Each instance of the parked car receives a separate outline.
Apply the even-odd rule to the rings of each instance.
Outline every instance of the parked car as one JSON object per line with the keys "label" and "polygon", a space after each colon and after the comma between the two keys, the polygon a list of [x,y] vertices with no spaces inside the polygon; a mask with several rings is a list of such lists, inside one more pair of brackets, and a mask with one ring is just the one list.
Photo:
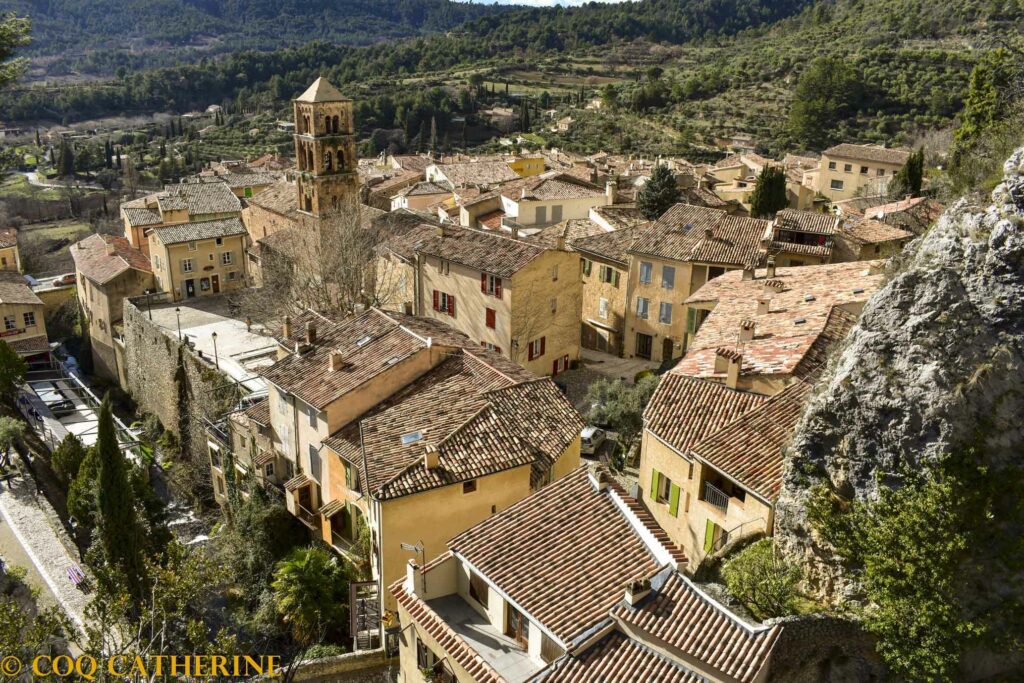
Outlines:
{"label": "parked car", "polygon": [[76,283],[76,273],[69,273],[62,276],[56,280],[55,284],[59,286],[60,285],[68,285]]}
{"label": "parked car", "polygon": [[583,429],[581,433],[581,454],[586,455],[594,455],[607,438],[607,434],[603,429],[592,426],[588,426]]}

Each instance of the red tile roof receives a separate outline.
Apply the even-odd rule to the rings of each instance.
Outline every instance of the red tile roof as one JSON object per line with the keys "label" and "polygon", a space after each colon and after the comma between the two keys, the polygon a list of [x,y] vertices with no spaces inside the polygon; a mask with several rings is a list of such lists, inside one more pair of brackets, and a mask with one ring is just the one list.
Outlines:
{"label": "red tile roof", "polygon": [[94,234],[71,246],[70,251],[78,271],[98,285],[103,285],[130,269],[148,273],[152,272],[149,260],[140,250],[134,248],[125,237],[103,234]]}
{"label": "red tile roof", "polygon": [[[449,542],[449,549],[498,587],[531,617],[567,645],[600,620],[621,599],[624,585],[635,578],[652,575],[666,563],[685,561],[683,556],[643,507],[630,499],[613,481],[599,491],[585,467],[581,467],[513,506],[460,534]],[[630,503],[625,510],[617,500]],[[651,546],[645,536],[656,540]]]}
{"label": "red tile roof", "polygon": [[17,230],[14,228],[5,228],[0,230],[0,248],[8,248],[18,246],[17,235]]}
{"label": "red tile roof", "polygon": [[687,579],[675,572],[653,578],[652,582],[653,594],[632,608],[623,602],[611,611],[613,617],[648,636],[680,650],[721,673],[724,679],[735,679],[743,683],[754,681],[768,661],[782,629],[781,625],[753,627],[743,622],[699,590]]}
{"label": "red tile roof", "polygon": [[843,143],[822,151],[823,155],[859,161],[863,160],[896,165],[905,164],[910,155],[910,150],[899,148],[887,148],[876,145],[859,145],[847,143]]}
{"label": "red tile roof", "polygon": [[734,216],[719,210],[682,204],[677,204],[669,210],[650,227],[639,230],[637,238],[629,251],[641,255],[648,255],[669,260],[717,263],[739,266],[755,266],[761,258],[761,240],[766,234],[770,234],[771,221]]}
{"label": "red tile roof", "polygon": [[705,683],[706,679],[689,669],[680,662],[676,662],[653,650],[639,641],[630,638],[616,629],[576,656],[566,655],[556,660],[548,667],[529,679],[529,683],[610,683],[617,682],[646,683],[650,682],[673,683]]}

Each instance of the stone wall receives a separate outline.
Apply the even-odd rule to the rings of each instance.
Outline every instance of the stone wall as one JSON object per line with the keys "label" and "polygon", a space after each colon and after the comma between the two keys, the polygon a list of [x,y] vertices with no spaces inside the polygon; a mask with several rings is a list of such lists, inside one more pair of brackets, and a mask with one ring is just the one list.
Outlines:
{"label": "stone wall", "polygon": [[293,683],[325,683],[329,681],[344,681],[348,683],[374,683],[394,680],[394,674],[397,669],[397,658],[391,658],[390,666],[383,649],[349,653],[303,662],[295,666]]}
{"label": "stone wall", "polygon": [[853,621],[821,615],[778,620],[785,625],[772,655],[768,683],[840,683],[866,681],[881,681],[887,679],[887,669],[875,651],[874,640]]}

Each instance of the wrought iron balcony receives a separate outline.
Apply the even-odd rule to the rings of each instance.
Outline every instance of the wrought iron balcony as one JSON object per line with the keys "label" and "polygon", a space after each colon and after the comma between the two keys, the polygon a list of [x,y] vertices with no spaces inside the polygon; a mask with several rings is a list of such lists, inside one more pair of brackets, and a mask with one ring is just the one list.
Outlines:
{"label": "wrought iron balcony", "polygon": [[707,481],[704,484],[703,500],[723,511],[727,511],[729,503],[729,496],[711,483]]}

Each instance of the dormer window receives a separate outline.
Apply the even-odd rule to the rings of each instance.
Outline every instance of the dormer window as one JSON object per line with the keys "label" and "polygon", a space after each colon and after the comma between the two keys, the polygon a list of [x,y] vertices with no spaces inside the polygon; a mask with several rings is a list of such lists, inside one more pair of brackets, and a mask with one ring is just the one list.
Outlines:
{"label": "dormer window", "polygon": [[357,347],[362,347],[369,343],[373,338],[369,335],[365,335],[356,341]]}
{"label": "dormer window", "polygon": [[421,431],[417,431],[408,433],[401,436],[401,441],[402,445],[407,445],[415,443],[422,440],[423,436]]}

